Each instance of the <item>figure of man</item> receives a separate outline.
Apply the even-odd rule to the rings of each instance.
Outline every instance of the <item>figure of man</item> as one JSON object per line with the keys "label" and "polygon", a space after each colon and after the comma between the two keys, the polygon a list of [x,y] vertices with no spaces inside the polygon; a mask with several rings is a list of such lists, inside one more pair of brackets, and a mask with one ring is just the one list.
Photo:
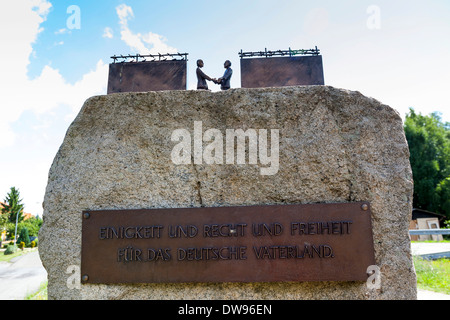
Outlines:
{"label": "figure of man", "polygon": [[231,62],[228,60],[226,60],[224,64],[224,68],[226,69],[224,74],[223,77],[219,78],[217,81],[218,85],[220,82],[221,88],[221,90],[226,90],[230,89],[230,83],[231,77],[233,72],[231,68]]}
{"label": "figure of man", "polygon": [[196,71],[197,76],[198,80],[197,89],[202,90],[208,90],[208,86],[206,80],[215,82],[216,84],[217,80],[212,78],[211,78],[204,73],[201,69],[204,65],[204,62],[200,59],[198,60],[197,61],[197,65],[198,67]]}

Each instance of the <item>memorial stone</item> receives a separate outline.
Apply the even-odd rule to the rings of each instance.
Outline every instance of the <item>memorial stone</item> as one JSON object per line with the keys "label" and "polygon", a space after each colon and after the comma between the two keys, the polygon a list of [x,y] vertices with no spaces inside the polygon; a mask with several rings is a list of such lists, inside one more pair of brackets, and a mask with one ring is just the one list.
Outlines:
{"label": "memorial stone", "polygon": [[401,118],[395,110],[360,93],[326,86],[295,86],[282,88],[234,89],[220,92],[198,91],[169,91],[109,94],[88,99],[71,125],[50,169],[44,204],[44,222],[39,235],[41,260],[48,273],[48,299],[416,299],[416,282],[408,231],[411,212],[413,185],[408,149]]}

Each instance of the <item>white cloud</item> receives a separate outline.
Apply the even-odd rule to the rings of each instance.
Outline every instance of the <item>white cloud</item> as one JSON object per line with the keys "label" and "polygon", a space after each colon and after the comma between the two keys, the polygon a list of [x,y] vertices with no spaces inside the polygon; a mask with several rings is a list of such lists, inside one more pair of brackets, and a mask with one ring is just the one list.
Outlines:
{"label": "white cloud", "polygon": [[[32,46],[36,40],[39,33],[43,31],[41,24],[45,21],[52,4],[46,0],[20,0],[8,2],[8,10],[0,10],[0,36],[2,43],[6,43],[9,48],[14,48],[14,55],[8,50],[0,50],[0,61],[8,61],[2,65],[2,72],[4,76],[0,77],[0,88],[2,88],[2,103],[0,109],[0,147],[13,145],[15,135],[9,125],[18,120],[22,113],[27,110],[38,113],[46,112],[62,104],[68,105],[74,110],[79,110],[84,100],[91,96],[105,91],[107,80],[107,66],[100,60],[95,68],[87,74],[79,81],[73,85],[66,82],[58,70],[48,66],[44,67],[39,77],[30,80],[27,75],[27,70],[33,50]],[[92,78],[97,78],[98,82],[91,81]],[[63,45],[60,41],[57,45]]]}
{"label": "white cloud", "polygon": [[49,66],[45,66],[39,77],[33,80],[28,82],[28,90],[30,93],[29,98],[24,101],[30,107],[27,107],[37,113],[41,113],[48,112],[55,108],[61,104],[69,105],[71,110],[75,112],[79,110],[86,99],[93,95],[103,93],[107,82],[107,73],[108,67],[101,59],[96,65],[95,69],[86,74],[78,81],[74,84],[68,84],[58,70]]}
{"label": "white cloud", "polygon": [[[15,150],[16,154],[1,160],[2,178],[0,182],[0,193],[5,194],[13,184],[20,188],[26,207],[26,211],[35,214],[42,214],[41,204],[44,194],[48,169],[64,134],[57,131],[49,131],[56,121],[71,121],[79,111],[86,99],[96,94],[105,94],[108,77],[108,65],[101,60],[74,84],[68,83],[59,70],[49,65],[45,66],[36,78],[30,79],[27,73],[33,51],[33,46],[43,29],[42,24],[46,20],[52,6],[50,0],[9,0],[6,10],[0,10],[0,38],[7,48],[0,51],[0,61],[3,61],[0,83],[2,103],[0,105],[0,147],[4,150]],[[132,49],[144,54],[174,52],[178,50],[167,45],[165,37],[151,32],[144,34],[132,32],[128,26],[128,20],[134,17],[133,11],[130,6],[122,5],[116,8],[122,39]],[[105,28],[103,36],[109,38],[114,36],[112,28]],[[29,126],[17,123],[19,119],[34,119]],[[52,33],[59,36],[71,32],[64,28]],[[13,131],[13,125],[27,131]],[[58,118],[54,117],[55,112],[59,114]],[[56,46],[64,42],[55,42]]]}
{"label": "white cloud", "polygon": [[2,94],[3,104],[2,102],[0,121],[0,147],[13,144],[15,135],[11,130],[9,125],[18,119],[21,114],[26,108],[21,100],[26,96],[22,92],[26,90],[27,76],[27,67],[29,63],[29,58],[32,52],[32,45],[41,31],[40,24],[45,21],[48,12],[51,6],[50,2],[44,1],[11,1],[8,5],[8,10],[0,10],[0,37],[3,43],[8,45],[8,48],[14,48],[15,54],[11,55],[9,50],[0,50],[0,61],[9,61],[3,65],[2,72],[4,76],[0,77],[0,87],[5,91]]}
{"label": "white cloud", "polygon": [[61,28],[63,29],[60,29],[54,32],[55,35],[66,34],[66,33],[70,33],[71,32],[67,29],[65,28]]}
{"label": "white cloud", "polygon": [[[52,5],[51,3],[45,0],[32,0],[28,1],[24,1],[30,3],[33,7],[34,10],[40,15],[47,15]],[[24,2],[20,0],[19,0],[18,2]]]}
{"label": "white cloud", "polygon": [[[47,0],[17,0],[8,2],[7,8],[0,10],[0,38],[4,47],[0,52],[0,61],[2,61],[2,75],[0,79],[1,100],[0,107],[0,149],[13,151],[9,156],[2,159],[0,163],[2,174],[0,181],[0,196],[4,196],[11,186],[16,186],[20,188],[26,211],[35,214],[43,214],[41,205],[45,190],[45,186],[50,165],[64,132],[57,132],[55,136],[48,137],[49,131],[44,129],[49,123],[40,126],[42,119],[48,119],[47,115],[64,108],[65,112],[61,115],[64,119],[53,119],[57,121],[72,120],[78,112],[87,98],[94,95],[106,93],[106,89],[108,73],[108,65],[101,60],[87,73],[80,80],[73,84],[67,82],[58,70],[49,65],[45,66],[38,77],[31,79],[27,75],[30,58],[33,54],[33,46],[39,34],[44,30],[42,24],[46,19],[52,4]],[[18,119],[32,119],[34,114],[37,118],[29,125],[25,123],[18,123]],[[46,141],[42,149],[35,146],[36,141]],[[16,131],[12,130],[13,125],[27,131]],[[56,33],[61,34],[66,32],[61,29]],[[62,45],[60,41],[54,45]]]}
{"label": "white cloud", "polygon": [[129,29],[128,24],[128,20],[134,17],[133,11],[131,7],[124,4],[122,4],[116,7],[116,11],[119,18],[119,23],[121,27],[121,39],[135,52],[142,54],[155,54],[159,53],[163,54],[168,53],[176,53],[177,49],[170,46],[166,44],[167,39],[160,35],[155,33],[149,32],[146,34],[134,33]]}
{"label": "white cloud", "polygon": [[117,5],[116,10],[117,14],[119,18],[119,23],[122,25],[127,25],[127,21],[129,18],[130,17],[134,17],[134,14],[131,7],[124,4],[122,4],[118,6]]}
{"label": "white cloud", "polygon": [[113,31],[110,27],[106,27],[104,30],[103,36],[102,37],[106,38],[111,39],[115,36],[113,36]]}

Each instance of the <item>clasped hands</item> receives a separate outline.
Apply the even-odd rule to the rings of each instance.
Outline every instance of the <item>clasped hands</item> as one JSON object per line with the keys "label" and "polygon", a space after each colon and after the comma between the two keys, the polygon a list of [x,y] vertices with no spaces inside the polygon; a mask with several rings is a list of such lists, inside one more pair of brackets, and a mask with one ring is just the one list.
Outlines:
{"label": "clasped hands", "polygon": [[213,78],[212,81],[216,84],[221,84],[222,80],[222,78],[216,79],[217,78]]}

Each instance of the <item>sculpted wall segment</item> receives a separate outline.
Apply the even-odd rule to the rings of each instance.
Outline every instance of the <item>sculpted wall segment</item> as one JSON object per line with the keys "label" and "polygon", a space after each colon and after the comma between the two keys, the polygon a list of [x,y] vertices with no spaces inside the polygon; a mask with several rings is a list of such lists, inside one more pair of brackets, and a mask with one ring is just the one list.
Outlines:
{"label": "sculpted wall segment", "polygon": [[[111,94],[89,98],[70,127],[50,169],[44,204],[44,223],[39,236],[41,258],[49,276],[49,299],[323,299],[416,299],[416,285],[408,232],[413,188],[408,149],[400,116],[393,109],[359,93],[326,86],[301,86],[295,87],[248,89],[233,89],[215,93],[207,91],[171,91]],[[193,283],[123,284],[80,284],[82,212],[89,210],[112,210],[332,203],[350,203],[364,201],[370,202],[375,261],[381,275],[380,287],[374,288],[362,282]],[[233,135],[234,144],[227,144],[227,130],[243,133],[244,146],[240,145],[238,136]],[[261,173],[264,168],[270,168],[267,175]],[[189,136],[191,149],[186,147]]]}

